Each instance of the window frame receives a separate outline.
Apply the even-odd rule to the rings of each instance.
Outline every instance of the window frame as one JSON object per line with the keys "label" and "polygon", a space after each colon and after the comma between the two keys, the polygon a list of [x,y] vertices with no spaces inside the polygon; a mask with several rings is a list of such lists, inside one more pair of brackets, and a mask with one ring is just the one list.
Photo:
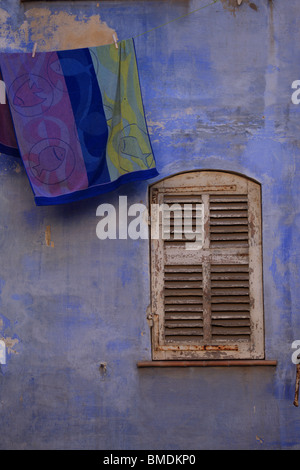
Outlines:
{"label": "window frame", "polygon": [[[150,262],[151,284],[151,308],[152,328],[151,332],[152,354],[152,360],[156,361],[179,360],[201,360],[264,359],[264,314],[263,291],[262,252],[262,218],[261,187],[260,183],[249,177],[233,172],[226,172],[219,170],[195,170],[187,172],[178,173],[156,182],[149,186],[150,221]],[[250,299],[251,303],[250,320],[251,333],[249,342],[238,341],[233,346],[231,341],[219,344],[207,344],[203,342],[195,344],[182,344],[170,343],[164,340],[164,313],[163,301],[164,279],[164,259],[176,256],[176,250],[169,249],[166,255],[162,238],[155,239],[153,231],[157,221],[157,215],[152,208],[163,203],[163,194],[173,194],[197,194],[205,195],[205,201],[212,194],[247,194],[249,207],[248,218],[248,226],[249,240],[247,249],[238,249],[235,255],[239,263],[248,258]],[[205,211],[204,224],[206,237],[202,249],[197,251],[185,251],[186,263],[194,264],[195,258],[202,264],[204,270],[209,268],[213,261],[212,250],[209,246],[209,212]],[[231,250],[226,248],[218,251],[219,261],[222,257],[227,262],[235,259]],[[203,322],[207,321],[204,315]]]}

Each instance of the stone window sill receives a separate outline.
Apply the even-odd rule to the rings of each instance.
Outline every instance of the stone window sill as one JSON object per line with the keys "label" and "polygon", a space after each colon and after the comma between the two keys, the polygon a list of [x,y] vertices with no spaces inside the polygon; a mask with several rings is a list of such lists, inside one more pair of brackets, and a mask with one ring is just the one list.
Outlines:
{"label": "stone window sill", "polygon": [[165,361],[140,361],[136,364],[138,368],[159,367],[215,367],[250,366],[277,366],[277,360],[185,360],[181,361],[167,360]]}

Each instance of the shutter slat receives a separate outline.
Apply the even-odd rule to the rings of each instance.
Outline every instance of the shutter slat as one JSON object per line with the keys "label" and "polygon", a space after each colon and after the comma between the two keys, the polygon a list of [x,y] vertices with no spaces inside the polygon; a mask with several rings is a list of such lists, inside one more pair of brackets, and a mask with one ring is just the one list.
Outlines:
{"label": "shutter slat", "polygon": [[162,213],[164,213],[164,219],[167,220],[181,219],[184,220],[184,217],[192,217],[193,219],[197,219],[201,220],[202,218],[202,210],[194,208],[190,209],[184,208],[184,206],[183,205],[181,210],[173,210],[175,211],[170,210],[166,210]]}
{"label": "shutter slat", "polygon": [[202,273],[202,265],[198,265],[194,264],[196,265],[165,265],[165,275],[168,273],[184,273],[182,274],[191,273]]}
{"label": "shutter slat", "polygon": [[230,336],[237,335],[235,336],[245,335],[249,335],[250,333],[250,327],[214,327],[213,325],[212,330],[213,336],[215,335]]}
{"label": "shutter slat", "polygon": [[211,236],[212,234],[223,233],[248,233],[248,225],[239,225],[235,226],[229,225],[212,225],[211,223],[210,230]]}
{"label": "shutter slat", "polygon": [[222,202],[220,203],[227,202],[245,202],[249,199],[247,199],[247,195],[230,195],[218,194],[216,195],[210,195],[210,202]]}
{"label": "shutter slat", "polygon": [[174,280],[165,280],[165,288],[170,289],[174,289],[193,288],[197,288],[201,287],[201,281],[197,280],[180,280],[182,281]]}
{"label": "shutter slat", "polygon": [[199,194],[199,196],[195,195],[186,195],[180,194],[182,195],[165,195],[164,198],[164,203],[169,204],[177,203],[182,204],[187,203],[185,204],[194,203],[200,203],[202,202],[202,198]]}
{"label": "shutter slat", "polygon": [[180,320],[177,319],[173,320],[166,320],[165,324],[166,328],[172,329],[173,328],[198,328],[203,326],[203,321],[201,320],[198,321],[186,319],[187,320]]}
{"label": "shutter slat", "polygon": [[248,287],[249,283],[248,282],[248,278],[247,278],[244,280],[238,280],[235,278],[236,279],[219,280],[221,279],[213,280],[212,279],[211,284],[212,288],[217,287],[219,288],[224,287],[232,288],[233,287]]}
{"label": "shutter slat", "polygon": [[178,328],[170,329],[166,327],[165,328],[165,335],[168,336],[174,336],[172,335],[181,336],[202,336],[203,334],[203,329],[201,328]]}
{"label": "shutter slat", "polygon": [[237,281],[248,281],[249,277],[249,275],[245,273],[236,273],[233,275],[232,273],[231,277],[228,275],[224,273],[222,276],[212,275],[211,278],[212,282],[218,282],[222,280],[232,282],[236,280]]}
{"label": "shutter slat", "polygon": [[211,270],[212,273],[226,273],[228,272],[233,275],[234,273],[239,272],[244,272],[248,273],[249,272],[249,268],[248,265],[212,265]]}
{"label": "shutter slat", "polygon": [[176,304],[174,305],[170,304],[171,305],[166,304],[165,307],[165,312],[178,312],[182,313],[189,312],[203,312],[203,310],[202,303],[198,305],[194,305],[182,304],[184,305]]}
{"label": "shutter slat", "polygon": [[242,247],[247,247],[248,245],[248,241],[244,241],[240,240],[236,241],[230,240],[226,240],[228,241],[212,241],[211,243],[214,247],[219,248],[226,248],[232,247],[230,248],[237,247],[235,248]]}
{"label": "shutter slat", "polygon": [[241,217],[242,218],[246,218],[248,215],[247,211],[243,210],[233,210],[235,211],[226,210],[219,208],[218,210],[216,209],[210,211],[210,217],[213,218],[237,218]]}
{"label": "shutter slat", "polygon": [[210,210],[220,210],[218,209],[227,210],[247,210],[248,206],[247,207],[247,202],[232,202],[218,201],[217,203],[212,201],[210,203]]}
{"label": "shutter slat", "polygon": [[183,304],[187,305],[191,304],[202,305],[202,299],[199,297],[179,297],[173,296],[175,297],[166,297],[165,300],[165,304],[170,305]]}
{"label": "shutter slat", "polygon": [[236,304],[224,303],[220,303],[218,304],[216,303],[212,305],[212,312],[230,312],[230,311],[234,312],[239,311],[237,312],[244,311],[250,311],[250,305],[246,304]]}
{"label": "shutter slat", "polygon": [[211,235],[210,239],[216,241],[236,241],[243,240],[248,241],[248,233],[245,232],[241,233],[229,232],[231,233],[225,232],[227,233],[223,233],[211,234]]}
{"label": "shutter slat", "polygon": [[212,320],[227,320],[238,319],[236,320],[243,319],[250,319],[250,315],[249,312],[243,312],[239,311],[237,312],[232,311],[228,312],[218,312],[218,314],[217,315],[214,311],[211,317]]}
{"label": "shutter slat", "polygon": [[249,288],[240,288],[232,287],[225,289],[218,288],[216,287],[212,287],[211,293],[212,297],[219,296],[248,296],[249,294]]}
{"label": "shutter slat", "polygon": [[236,319],[227,319],[221,318],[223,319],[218,319],[212,318],[212,327],[238,327],[249,327],[250,325],[250,318],[246,319],[240,319],[242,318]]}
{"label": "shutter slat", "polygon": [[188,296],[188,297],[192,296],[193,297],[198,296],[202,296],[203,291],[201,290],[203,289],[187,289],[189,288],[181,289],[175,289],[177,290],[165,288],[164,293],[166,297],[172,296],[181,297]]}
{"label": "shutter slat", "polygon": [[201,283],[202,279],[202,275],[200,275],[196,273],[179,273],[181,274],[173,273],[167,273],[165,277],[165,282],[171,283],[176,282],[190,282],[192,283],[197,282]]}
{"label": "shutter slat", "polygon": [[225,295],[223,296],[213,296],[211,302],[214,303],[249,303],[249,296],[245,295],[246,296],[237,296]]}
{"label": "shutter slat", "polygon": [[168,320],[201,320],[203,319],[203,315],[198,312],[166,312],[165,315],[165,319]]}
{"label": "shutter slat", "polygon": [[248,223],[248,219],[244,217],[239,218],[237,217],[225,217],[221,218],[211,218],[210,221],[210,225],[245,225]]}

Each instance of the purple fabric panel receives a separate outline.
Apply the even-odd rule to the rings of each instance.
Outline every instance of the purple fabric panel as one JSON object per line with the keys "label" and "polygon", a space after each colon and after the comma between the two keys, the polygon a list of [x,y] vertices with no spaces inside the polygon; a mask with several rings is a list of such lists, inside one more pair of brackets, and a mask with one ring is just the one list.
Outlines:
{"label": "purple fabric panel", "polygon": [[87,188],[88,184],[87,174],[79,141],[71,104],[59,63],[59,58],[55,52],[48,53],[37,53],[33,59],[31,54],[17,53],[1,55],[0,62],[7,91],[11,111],[19,147],[26,170],[35,196],[52,197]]}
{"label": "purple fabric panel", "polygon": [[[7,147],[9,155],[15,155],[19,153],[14,129],[12,119],[10,112],[8,103],[3,104],[0,104],[0,147],[3,148]],[[3,79],[2,75],[0,70],[0,80],[4,80]],[[8,150],[11,149],[11,152]]]}

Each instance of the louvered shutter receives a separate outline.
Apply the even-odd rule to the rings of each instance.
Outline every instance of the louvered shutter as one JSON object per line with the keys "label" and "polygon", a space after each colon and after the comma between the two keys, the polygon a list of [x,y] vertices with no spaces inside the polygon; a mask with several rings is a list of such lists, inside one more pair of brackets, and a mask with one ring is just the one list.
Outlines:
{"label": "louvered shutter", "polygon": [[[180,174],[165,179],[151,186],[150,190],[151,238],[151,281],[153,325],[152,334],[153,359],[241,359],[251,358],[255,359],[264,358],[261,238],[261,197],[259,184],[245,177],[230,173],[211,171],[199,171]],[[184,210],[190,217],[190,226],[185,230]],[[166,205],[173,210],[162,210]],[[191,240],[191,236],[197,237],[196,242]]]}

